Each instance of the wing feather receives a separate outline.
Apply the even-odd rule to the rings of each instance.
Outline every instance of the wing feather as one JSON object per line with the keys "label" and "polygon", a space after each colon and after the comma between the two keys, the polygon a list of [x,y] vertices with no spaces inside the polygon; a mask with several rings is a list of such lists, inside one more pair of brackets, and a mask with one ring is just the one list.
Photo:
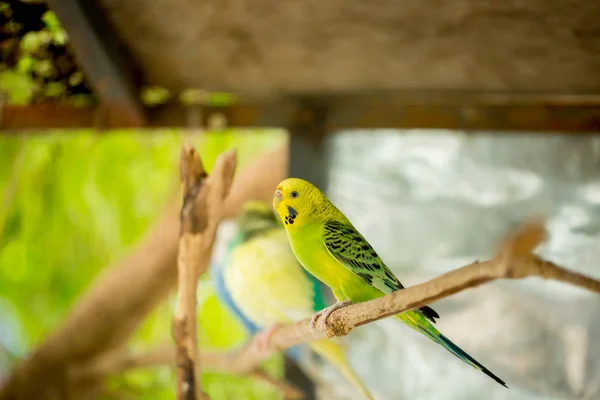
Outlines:
{"label": "wing feather", "polygon": [[[324,224],[324,233],[323,237],[324,244],[329,253],[342,265],[354,273],[370,285],[387,294],[403,289],[404,287],[389,268],[386,266],[376,252],[363,236],[351,225],[336,221],[329,221]],[[440,316],[434,310],[426,306],[415,310],[433,322]]]}

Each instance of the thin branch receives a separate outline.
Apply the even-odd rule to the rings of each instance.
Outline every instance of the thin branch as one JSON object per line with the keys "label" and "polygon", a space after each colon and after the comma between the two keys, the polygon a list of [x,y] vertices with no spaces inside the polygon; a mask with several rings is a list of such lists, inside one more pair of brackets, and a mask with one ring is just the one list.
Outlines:
{"label": "thin branch", "polygon": [[[175,350],[174,346],[170,344],[165,344],[143,353],[131,353],[118,350],[107,353],[73,370],[72,379],[79,381],[84,381],[89,377],[105,376],[118,374],[133,369],[155,367],[175,364]],[[277,389],[283,394],[285,399],[294,400],[304,399],[305,395],[303,391],[291,384],[277,379],[270,376],[260,369],[257,369],[250,372],[248,376],[255,379],[263,381]],[[212,362],[220,357],[220,353],[204,352],[199,352],[199,359],[205,368],[216,370],[211,364]]]}
{"label": "thin branch", "polygon": [[[180,229],[180,198],[168,204],[162,217],[128,255],[114,264],[103,269],[89,289],[79,298],[59,326],[24,360],[15,369],[0,388],[0,400],[52,399],[67,392],[74,398],[86,397],[78,391],[82,386],[86,391],[101,382],[87,380],[85,385],[75,385],[69,378],[71,371],[79,365],[113,349],[122,347],[148,314],[161,302],[176,285],[178,244]],[[286,165],[287,146],[283,146],[274,153],[265,154],[248,164],[232,185],[232,200],[227,200],[224,211],[218,210],[220,215],[209,216],[211,226],[216,223],[211,220],[224,214],[230,218],[237,213],[244,200],[252,198],[268,198],[272,193],[271,189],[280,181]],[[135,282],[135,290],[131,290],[131,282]],[[223,181],[223,187],[228,188],[227,183]]]}
{"label": "thin branch", "polygon": [[170,365],[171,367],[175,362],[176,349],[173,344],[169,343],[157,347],[149,351],[141,353],[124,351],[120,349],[110,351],[80,365],[72,370],[71,375],[74,380],[85,380],[89,377],[99,376],[114,375],[133,369],[154,367]]}
{"label": "thin branch", "polygon": [[232,151],[221,154],[217,160],[214,170],[210,177],[207,175],[199,155],[191,145],[184,145],[181,154],[181,179],[183,186],[183,204],[181,210],[181,231],[178,258],[178,272],[179,294],[176,312],[173,321],[173,335],[176,347],[177,385],[177,399],[182,400],[192,400],[209,397],[201,391],[197,339],[197,305],[196,290],[199,276],[207,270],[218,224],[221,218],[221,207],[232,183],[236,162],[236,152]]}
{"label": "thin branch", "polygon": [[530,253],[543,239],[543,227],[539,221],[533,221],[519,228],[515,234],[511,235],[501,248],[496,258],[483,262],[476,262],[445,274],[428,282],[401,290],[377,299],[352,305],[333,312],[328,319],[325,329],[312,332],[309,328],[309,319],[278,328],[271,337],[271,352],[258,351],[257,346],[253,342],[241,350],[229,353],[204,355],[203,362],[215,369],[243,373],[254,370],[256,366],[273,352],[280,351],[299,344],[330,337],[347,335],[354,328],[403,312],[421,307],[467,289],[476,287],[488,282],[500,279],[523,279],[529,277],[538,277],[560,281],[582,287],[600,294],[600,281],[575,272],[569,271]]}
{"label": "thin branch", "polygon": [[283,395],[285,400],[300,400],[305,398],[305,393],[301,390],[295,386],[286,382],[277,379],[269,375],[265,372],[257,369],[248,374],[249,377],[259,380],[263,381],[269,384],[280,391]]}

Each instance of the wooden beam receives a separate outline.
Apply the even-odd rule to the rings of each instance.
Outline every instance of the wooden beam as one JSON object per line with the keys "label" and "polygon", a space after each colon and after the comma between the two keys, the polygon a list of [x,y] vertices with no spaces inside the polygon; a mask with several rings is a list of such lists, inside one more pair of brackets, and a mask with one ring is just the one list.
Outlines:
{"label": "wooden beam", "polygon": [[[98,3],[93,1],[85,0],[47,0],[49,7],[54,11],[69,37],[69,44],[74,51],[76,58],[83,69],[95,92],[106,107],[105,111],[114,124],[125,127],[135,127],[144,126],[147,121],[144,108],[141,102],[139,92],[140,74],[135,71],[133,62],[128,58],[129,51],[123,47]],[[77,119],[82,116],[72,116]]]}
{"label": "wooden beam", "polygon": [[[528,95],[448,94],[440,93],[431,95],[398,93],[386,93],[374,95],[348,93],[343,95],[284,96],[278,97],[240,97],[235,104],[227,106],[204,106],[202,112],[203,124],[208,124],[216,114],[221,114],[226,120],[229,127],[290,127],[290,121],[307,117],[305,111],[300,110],[298,104],[310,104],[313,109],[327,110],[327,118],[321,132],[326,133],[347,129],[367,129],[386,128],[407,129],[414,128],[447,129],[465,131],[514,131],[576,133],[600,133],[600,95]],[[84,128],[98,126],[98,121],[102,121],[101,126],[107,129],[132,127],[109,113],[103,118],[102,109],[80,108],[47,104],[23,107],[5,106],[0,130],[63,128]],[[187,127],[187,111],[185,107],[175,105],[148,109],[148,127]]]}

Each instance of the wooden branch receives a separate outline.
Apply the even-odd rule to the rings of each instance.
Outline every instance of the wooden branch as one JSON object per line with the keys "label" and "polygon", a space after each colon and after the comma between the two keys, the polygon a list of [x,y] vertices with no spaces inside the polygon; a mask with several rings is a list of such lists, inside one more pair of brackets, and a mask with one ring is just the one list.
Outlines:
{"label": "wooden branch", "polygon": [[[119,350],[110,352],[98,357],[90,362],[79,367],[73,371],[74,380],[83,381],[90,377],[104,376],[118,374],[131,369],[144,368],[171,365],[175,364],[175,348],[170,344],[166,344],[155,348],[149,351],[141,353],[136,353],[124,352]],[[304,399],[305,395],[303,391],[291,384],[277,379],[270,376],[260,369],[257,369],[250,372],[248,376],[255,379],[263,381],[271,385],[280,391],[283,395],[285,399],[294,400]],[[219,353],[203,352],[199,352],[199,359],[205,368],[210,369],[215,369],[211,364],[212,361],[219,358]]]}
{"label": "wooden branch", "polygon": [[236,163],[236,152],[232,151],[221,154],[217,160],[214,170],[210,177],[206,173],[199,155],[191,145],[184,145],[181,154],[181,179],[183,186],[183,203],[180,216],[181,222],[181,234],[179,244],[178,271],[179,294],[176,312],[173,321],[173,335],[176,346],[177,396],[178,400],[193,400],[209,397],[201,391],[197,339],[197,304],[196,291],[199,276],[207,270],[218,224],[220,222],[222,205],[231,185]]}
{"label": "wooden branch", "polygon": [[248,376],[257,380],[263,381],[269,384],[279,390],[283,395],[285,400],[301,400],[305,398],[305,393],[301,390],[295,386],[291,384],[275,378],[269,375],[265,372],[256,368],[255,370],[249,373]]}
{"label": "wooden branch", "polygon": [[[311,332],[308,327],[309,319],[279,328],[273,333],[271,341],[271,352],[280,351],[299,344],[328,337],[346,335],[354,328],[402,312],[417,308],[464,290],[475,287],[499,279],[522,279],[528,277],[539,277],[556,280],[583,287],[600,294],[600,281],[588,277],[562,268],[531,254],[544,238],[545,234],[541,220],[532,220],[522,226],[509,236],[501,246],[495,258],[484,262],[476,262],[443,275],[430,281],[368,302],[356,304],[333,312],[324,331]],[[167,346],[141,355],[128,355],[118,354],[96,360],[91,366],[79,368],[79,373],[90,375],[112,373],[117,373],[125,369],[156,365],[163,365],[170,362],[174,359],[173,347]],[[231,352],[202,352],[199,357],[205,368],[255,376],[256,366],[270,354],[258,350],[254,341],[240,350]]]}
{"label": "wooden branch", "polygon": [[200,205],[196,208],[196,199],[207,176],[200,157],[193,147],[187,145],[182,148],[180,164],[183,189],[183,203],[180,216],[181,228],[181,234],[179,244],[178,269],[178,281],[179,295],[172,327],[176,350],[177,400],[194,400],[202,396],[200,381],[199,367],[197,361],[197,323],[196,314],[197,302],[196,293],[197,283],[195,269],[199,269],[196,264],[200,257],[202,241],[202,234],[206,228],[207,220],[207,211],[205,205]]}
{"label": "wooden branch", "polygon": [[[70,372],[78,366],[112,349],[121,347],[136,330],[147,315],[175,287],[177,272],[176,266],[178,247],[180,201],[171,201],[156,226],[127,256],[103,270],[91,287],[80,297],[60,326],[45,339],[12,373],[0,388],[0,400],[52,399],[63,396],[72,384]],[[248,165],[241,175],[242,179],[236,179],[232,192],[236,193],[235,201],[227,202],[227,216],[236,216],[244,198],[266,198],[272,195],[272,188],[280,181],[279,176],[285,169],[284,156],[287,146],[277,150],[277,161],[270,162],[271,154],[265,154]],[[99,383],[86,380],[85,390],[92,390],[94,385]],[[269,174],[261,174],[262,168],[256,167],[269,165]],[[255,187],[261,187],[264,193],[255,193]],[[135,282],[135,290],[131,290],[131,282]],[[74,398],[86,397],[78,393]]]}
{"label": "wooden branch", "polygon": [[575,272],[569,271],[530,253],[540,242],[543,237],[543,227],[539,221],[533,221],[524,225],[504,243],[494,259],[483,262],[476,261],[471,264],[445,274],[428,282],[401,290],[377,299],[352,305],[333,312],[330,316],[324,330],[309,331],[309,319],[275,329],[271,339],[271,352],[258,351],[254,342],[236,352],[204,355],[203,362],[215,369],[246,373],[253,370],[263,360],[273,352],[280,351],[299,344],[330,337],[347,335],[354,328],[403,312],[421,307],[464,290],[478,286],[499,279],[523,279],[529,277],[538,277],[560,281],[582,287],[600,294],[600,281]]}
{"label": "wooden branch", "polygon": [[259,157],[241,171],[235,175],[231,191],[227,197],[224,209],[224,218],[235,218],[244,203],[250,200],[260,200],[270,203],[272,200],[274,188],[284,179],[288,176],[289,143],[286,143]]}
{"label": "wooden branch", "polygon": [[[177,204],[172,202],[154,230],[131,253],[99,275],[96,281],[81,297],[59,327],[47,337],[41,345],[18,366],[0,390],[0,399],[5,400],[49,399],[60,398],[71,389],[68,374],[73,365],[124,344],[150,311],[162,300],[175,285],[178,225],[177,220]],[[134,281],[136,290],[130,289]],[[86,390],[94,385],[90,381]]]}

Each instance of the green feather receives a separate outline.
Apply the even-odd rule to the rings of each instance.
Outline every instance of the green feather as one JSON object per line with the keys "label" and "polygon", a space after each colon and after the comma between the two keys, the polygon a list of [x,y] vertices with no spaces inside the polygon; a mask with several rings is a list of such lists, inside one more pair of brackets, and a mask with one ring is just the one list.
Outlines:
{"label": "green feather", "polygon": [[[392,272],[383,262],[372,247],[367,241],[352,225],[338,221],[331,220],[324,223],[324,232],[323,241],[328,252],[342,265],[357,275],[371,286],[376,288],[382,292],[388,294],[404,288]],[[434,310],[429,307],[423,307],[415,311],[434,322],[439,316]]]}
{"label": "green feather", "polygon": [[320,284],[318,280],[314,276],[310,274],[303,268],[302,269],[305,273],[311,282],[313,286],[313,310],[316,312],[321,310],[325,308],[326,304],[322,289]]}

